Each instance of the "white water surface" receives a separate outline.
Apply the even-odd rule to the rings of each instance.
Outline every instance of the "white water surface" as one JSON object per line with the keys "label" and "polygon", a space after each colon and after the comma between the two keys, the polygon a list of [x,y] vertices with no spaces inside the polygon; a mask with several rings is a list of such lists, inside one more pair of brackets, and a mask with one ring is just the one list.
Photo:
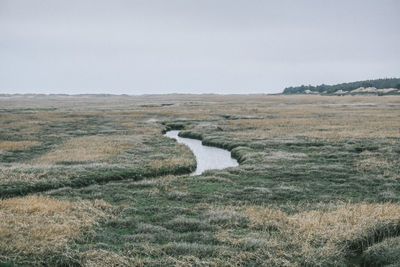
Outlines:
{"label": "white water surface", "polygon": [[236,159],[231,158],[231,153],[227,150],[219,148],[208,146],[203,145],[201,141],[199,140],[188,138],[178,137],[179,131],[177,130],[171,130],[166,133],[165,136],[175,139],[180,143],[187,145],[191,149],[194,154],[196,158],[197,163],[197,167],[195,171],[190,175],[198,175],[203,173],[204,171],[212,169],[223,169],[229,167],[234,167],[239,165]]}

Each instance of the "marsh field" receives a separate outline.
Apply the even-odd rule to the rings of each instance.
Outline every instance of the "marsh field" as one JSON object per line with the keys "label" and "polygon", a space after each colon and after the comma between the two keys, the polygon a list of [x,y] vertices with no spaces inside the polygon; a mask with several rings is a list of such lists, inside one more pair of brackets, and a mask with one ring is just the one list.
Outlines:
{"label": "marsh field", "polygon": [[[300,95],[294,96],[242,95],[162,95],[132,96],[88,95],[76,96],[58,95],[1,95],[0,100],[0,266],[60,265],[65,266],[294,266],[400,266],[400,96],[320,96]],[[196,166],[195,158],[189,148],[162,135],[168,129],[180,129],[180,136],[200,139],[205,144],[228,149],[241,164],[237,167],[207,171],[201,175],[189,176]]]}

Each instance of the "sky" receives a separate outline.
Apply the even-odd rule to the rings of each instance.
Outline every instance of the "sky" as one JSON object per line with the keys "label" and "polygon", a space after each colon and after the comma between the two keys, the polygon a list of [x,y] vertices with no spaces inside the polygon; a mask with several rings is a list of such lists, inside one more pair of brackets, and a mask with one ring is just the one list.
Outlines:
{"label": "sky", "polygon": [[0,93],[61,93],[76,94],[93,93],[126,94],[193,93],[280,93],[287,86],[328,84],[389,77],[400,77],[400,1],[394,0],[187,0],[0,0]]}

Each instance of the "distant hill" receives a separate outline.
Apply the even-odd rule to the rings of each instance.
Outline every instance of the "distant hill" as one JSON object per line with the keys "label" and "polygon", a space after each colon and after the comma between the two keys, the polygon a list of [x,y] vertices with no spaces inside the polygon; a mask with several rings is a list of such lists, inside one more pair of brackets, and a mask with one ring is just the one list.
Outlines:
{"label": "distant hill", "polygon": [[384,78],[386,79],[381,79],[360,81],[347,83],[343,83],[334,85],[327,85],[323,84],[318,86],[304,85],[296,87],[288,87],[284,89],[283,94],[313,94],[336,95],[343,95],[366,94],[387,95],[400,94],[400,78]]}

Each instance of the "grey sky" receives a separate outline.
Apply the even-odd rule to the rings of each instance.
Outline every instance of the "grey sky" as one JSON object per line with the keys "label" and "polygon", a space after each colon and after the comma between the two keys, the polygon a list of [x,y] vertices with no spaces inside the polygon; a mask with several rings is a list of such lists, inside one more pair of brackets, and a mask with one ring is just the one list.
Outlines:
{"label": "grey sky", "polygon": [[139,1],[105,0],[0,0],[0,93],[113,93],[117,94],[172,93],[274,93],[283,91],[284,87],[305,84],[335,83],[375,78],[400,77],[400,1],[394,0],[295,0],[291,1],[225,0],[143,0]]}

